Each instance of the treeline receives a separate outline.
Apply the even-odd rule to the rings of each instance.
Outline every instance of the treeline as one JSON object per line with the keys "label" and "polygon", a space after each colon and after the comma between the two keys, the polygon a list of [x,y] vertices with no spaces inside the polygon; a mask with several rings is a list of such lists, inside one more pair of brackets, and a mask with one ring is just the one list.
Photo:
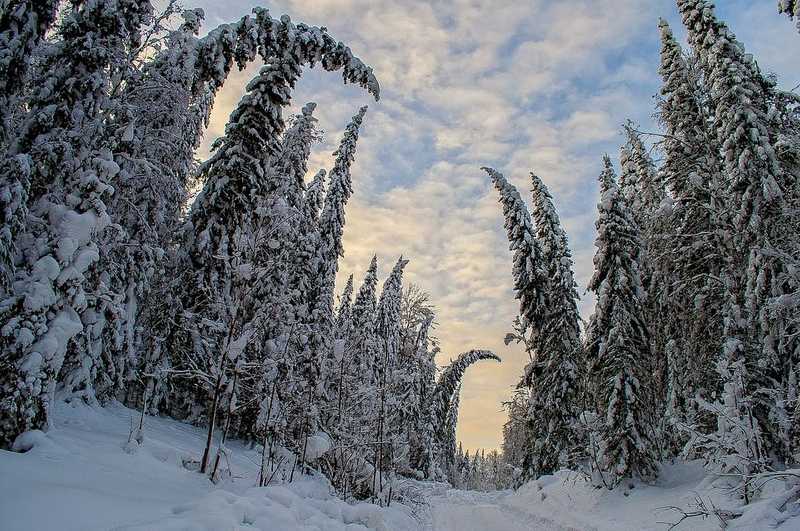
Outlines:
{"label": "treeline", "polygon": [[[264,8],[198,38],[203,10],[182,11],[173,1],[157,13],[150,0],[89,0],[69,2],[11,0],[0,13],[0,213],[0,447],[12,448],[19,433],[51,426],[55,401],[74,400],[103,404],[117,399],[142,412],[132,426],[128,448],[132,451],[145,440],[146,415],[164,414],[207,426],[207,442],[197,463],[187,463],[217,481],[225,472],[228,438],[241,437],[264,447],[259,485],[316,469],[323,471],[344,495],[390,502],[394,476],[445,477],[454,459],[458,385],[466,365],[495,356],[485,351],[467,352],[437,378],[436,343],[429,333],[436,317],[422,290],[403,290],[402,277],[407,261],[400,257],[379,292],[377,258],[373,259],[357,293],[351,277],[336,308],[334,295],[347,203],[354,189],[350,173],[366,108],[360,108],[346,128],[332,168],[306,180],[309,153],[321,136],[311,102],[287,122],[284,113],[303,68],[320,65],[378,97],[380,88],[372,70],[321,28],[272,17]],[[265,63],[230,116],[223,136],[215,141],[211,158],[201,164],[195,158],[215,97],[233,67],[241,69],[257,59]]]}
{"label": "treeline", "polygon": [[459,489],[481,491],[485,492],[508,489],[514,486],[517,479],[515,470],[498,450],[494,449],[487,453],[485,449],[475,450],[472,455],[459,445],[455,458],[455,465],[452,469],[449,480],[453,487]]}
{"label": "treeline", "polygon": [[[494,170],[488,170],[499,192],[514,257],[514,279],[521,314],[511,339],[521,341],[533,356],[509,405],[510,417],[505,429],[504,459],[530,479],[565,468],[586,470],[597,484],[613,487],[626,478],[652,479],[659,473],[659,463],[677,456],[705,458],[710,468],[733,482],[748,501],[758,490],[754,477],[800,463],[800,403],[798,397],[800,351],[800,96],[779,89],[773,77],[765,75],[706,0],[676,1],[692,48],[684,52],[665,20],[660,22],[662,86],[656,111],[663,132],[653,135],[661,163],[657,164],[632,123],[624,127],[627,140],[620,152],[618,176],[611,158],[605,157],[600,178],[595,267],[589,288],[596,296],[595,312],[581,334],[571,256],[549,193],[539,178],[532,174],[532,204],[529,210],[516,189]],[[797,15],[793,2],[782,2],[782,12]]]}

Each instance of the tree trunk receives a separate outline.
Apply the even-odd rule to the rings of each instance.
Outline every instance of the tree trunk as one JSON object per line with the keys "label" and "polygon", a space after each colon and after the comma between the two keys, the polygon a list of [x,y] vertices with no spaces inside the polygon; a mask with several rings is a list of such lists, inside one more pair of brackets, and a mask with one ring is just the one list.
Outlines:
{"label": "tree trunk", "polygon": [[[265,486],[266,474],[267,456],[269,455],[271,460],[271,449],[269,425],[276,387],[276,379],[272,385],[272,389],[270,395],[270,399],[265,422],[265,431],[263,443],[261,469],[259,479],[259,487]],[[268,443],[270,448],[268,452]]]}
{"label": "tree trunk", "polygon": [[222,380],[222,372],[219,373],[215,386],[214,393],[210,415],[206,443],[201,462],[200,472],[204,474],[207,472],[214,431],[216,426],[216,419]]}
{"label": "tree trunk", "polygon": [[238,371],[234,376],[234,378],[229,399],[229,404],[224,428],[220,445],[217,452],[213,469],[211,476],[212,481],[216,480],[221,455],[224,450],[224,446],[227,440],[232,417],[234,410],[234,398],[236,394],[236,388],[238,380]]}

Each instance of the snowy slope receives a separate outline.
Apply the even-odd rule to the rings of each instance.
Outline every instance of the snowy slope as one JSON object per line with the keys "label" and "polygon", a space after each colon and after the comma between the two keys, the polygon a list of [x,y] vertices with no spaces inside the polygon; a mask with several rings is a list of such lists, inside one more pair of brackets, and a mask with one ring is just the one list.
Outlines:
{"label": "snowy slope", "polygon": [[[479,531],[483,530],[510,531],[526,530],[551,531],[664,531],[680,521],[683,514],[677,508],[690,512],[695,511],[698,497],[709,507],[730,509],[739,507],[740,502],[729,496],[727,490],[713,483],[699,462],[665,464],[655,485],[646,485],[639,482],[625,482],[624,486],[615,490],[597,489],[574,472],[564,471],[529,482],[517,491],[486,493],[449,490],[430,498],[432,518],[431,529],[441,531]],[[777,510],[776,506],[785,503],[783,486],[776,481],[772,490],[767,489],[763,500],[746,507],[742,516],[728,522],[726,529],[748,531],[774,530],[800,531],[800,511]],[[721,527],[716,517],[703,518],[698,516],[684,520],[673,529],[685,531],[717,530]]]}
{"label": "snowy slope", "polygon": [[29,452],[22,454],[0,451],[0,531],[179,530],[229,530],[233,529],[354,531],[367,529],[409,531],[420,527],[406,508],[398,505],[385,509],[369,504],[349,505],[331,496],[323,479],[304,478],[289,485],[255,488],[259,459],[258,453],[234,442],[228,445],[232,450],[232,478],[219,487],[181,466],[181,457],[197,457],[202,448],[204,434],[197,428],[168,419],[148,418],[144,445],[133,455],[123,450],[132,411],[118,404],[103,409],[61,404],[56,414],[56,428],[38,438],[38,444]]}

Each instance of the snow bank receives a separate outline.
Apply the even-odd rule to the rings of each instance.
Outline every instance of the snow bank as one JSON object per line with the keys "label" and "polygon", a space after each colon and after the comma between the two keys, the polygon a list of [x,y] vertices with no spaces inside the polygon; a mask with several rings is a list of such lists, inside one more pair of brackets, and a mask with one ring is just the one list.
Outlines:
{"label": "snow bank", "polygon": [[[129,431],[131,417],[137,418],[139,413],[117,404],[104,408],[62,404],[56,405],[56,427],[46,434],[40,431],[27,432],[16,439],[15,448],[26,453],[0,452],[0,528],[4,531],[78,531],[114,529],[144,531],[208,530],[331,531],[347,530],[412,531],[421,529],[410,510],[399,503],[387,509],[366,503],[350,505],[332,495],[327,481],[321,477],[295,476],[295,483],[256,488],[260,454],[234,441],[230,442],[232,478],[217,486],[181,465],[185,461],[196,460],[203,449],[203,430],[170,419],[147,418],[144,443],[134,454],[123,450]],[[327,440],[314,441],[314,448],[322,450]]]}

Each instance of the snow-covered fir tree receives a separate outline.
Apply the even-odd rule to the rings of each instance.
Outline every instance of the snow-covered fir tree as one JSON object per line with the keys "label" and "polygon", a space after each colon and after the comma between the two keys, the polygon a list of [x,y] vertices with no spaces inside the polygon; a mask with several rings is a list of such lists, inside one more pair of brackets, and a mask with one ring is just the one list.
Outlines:
{"label": "snow-covered fir tree", "polygon": [[656,475],[658,457],[652,435],[652,406],[642,399],[645,393],[641,386],[648,360],[651,356],[649,334],[644,312],[645,296],[641,281],[640,262],[642,255],[642,243],[632,215],[617,185],[611,160],[606,156],[600,180],[601,195],[597,225],[598,235],[596,243],[595,272],[588,287],[597,295],[596,307],[590,323],[587,347],[591,365],[590,369],[598,410],[604,419],[599,436],[598,471],[605,485],[614,486],[625,478],[636,477],[650,480]]}
{"label": "snow-covered fir tree", "polygon": [[418,328],[418,333],[411,356],[408,356],[403,366],[409,376],[410,386],[413,392],[407,399],[409,404],[407,408],[409,419],[406,436],[408,441],[410,467],[424,477],[429,478],[433,477],[435,430],[435,422],[431,412],[431,403],[436,381],[436,369],[435,357],[438,350],[435,344],[430,341],[431,337],[430,333],[435,317],[431,315]]}
{"label": "snow-covered fir tree", "polygon": [[[719,229],[725,226],[727,218],[720,202],[721,164],[718,145],[710,128],[707,110],[702,104],[704,97],[697,73],[691,66],[667,23],[662,19],[659,24],[661,35],[661,54],[660,73],[663,81],[658,109],[658,116],[666,135],[661,145],[665,157],[660,174],[671,194],[672,212],[665,216],[662,249],[651,261],[660,282],[659,290],[651,290],[652,308],[662,315],[671,316],[660,321],[660,328],[666,341],[660,345],[667,363],[666,394],[666,418],[671,424],[668,428],[676,445],[671,451],[676,452],[685,436],[679,426],[700,422],[696,395],[710,397],[716,390],[717,377],[714,368],[721,348],[722,322],[722,294],[718,280],[722,268],[724,243],[719,239]],[[695,308],[695,312],[687,312],[685,308]]]}
{"label": "snow-covered fir tree", "polygon": [[535,364],[531,378],[530,411],[533,440],[526,459],[526,474],[533,477],[554,472],[563,466],[574,464],[579,451],[580,441],[576,427],[581,407],[581,374],[583,366],[583,355],[580,334],[580,318],[577,307],[578,296],[572,270],[572,261],[566,234],[562,228],[548,189],[539,177],[531,173],[533,202],[531,212],[546,271],[547,285],[545,299],[545,311],[529,346],[535,354]]}
{"label": "snow-covered fir tree", "polygon": [[788,417],[782,406],[784,400],[775,400],[775,393],[785,396],[796,340],[787,332],[791,327],[788,315],[770,311],[770,302],[786,295],[786,289],[798,284],[797,239],[786,235],[795,233],[796,222],[789,213],[795,183],[789,172],[784,171],[774,149],[778,134],[770,118],[771,106],[776,90],[773,82],[762,75],[757,64],[724,23],[717,19],[712,4],[703,0],[678,0],[678,6],[706,80],[717,142],[722,151],[726,209],[731,213],[731,229],[724,234],[724,242],[729,250],[722,276],[724,295],[723,345],[719,365],[723,388],[742,398],[723,398],[723,402],[736,402],[740,408],[740,418],[756,417],[761,435],[750,432],[749,437],[764,438],[763,443],[738,445],[753,449],[744,457],[751,471],[764,470],[767,465],[766,453],[774,452],[783,457],[788,454],[787,442],[780,419]]}
{"label": "snow-covered fir tree", "polygon": [[320,169],[308,184],[306,191],[304,204],[306,209],[306,215],[310,220],[317,221],[324,205],[326,176],[327,176],[326,170]]}
{"label": "snow-covered fir tree", "polygon": [[402,292],[402,274],[408,262],[401,255],[385,282],[376,308],[375,333],[377,348],[374,355],[375,380],[378,392],[376,408],[375,431],[378,439],[376,449],[377,482],[373,488],[376,493],[383,493],[384,468],[391,474],[395,470],[394,453],[394,444],[400,430],[398,410],[391,387],[395,380],[400,338],[399,322]]}
{"label": "snow-covered fir tree", "polygon": [[[499,194],[505,220],[505,227],[513,256],[513,275],[516,298],[520,301],[520,335],[524,336],[529,330],[533,329],[532,335],[536,334],[546,309],[547,274],[542,261],[542,250],[531,221],[530,214],[518,191],[502,174],[491,168],[483,168],[489,175]],[[529,385],[535,365],[533,361],[526,367],[523,383]]]}
{"label": "snow-covered fir tree", "polygon": [[13,138],[14,126],[24,111],[20,104],[20,94],[24,88],[33,53],[55,21],[58,4],[57,0],[42,1],[16,0],[6,4],[0,16],[0,158],[0,213],[2,224],[0,235],[0,288],[4,294],[10,287],[14,274],[14,256],[16,252],[16,238],[24,229],[27,205],[29,183],[28,166],[32,162]]}
{"label": "snow-covered fir tree", "polygon": [[[127,47],[136,45],[141,24],[152,10],[149,1],[99,0],[68,12],[59,29],[61,40],[54,44],[42,69],[46,78],[31,96],[10,155],[31,163],[4,165],[0,181],[11,182],[16,178],[23,190],[17,195],[20,201],[30,200],[29,216],[48,222],[40,224],[27,223],[16,243],[22,246],[11,291],[0,304],[3,321],[3,357],[6,361],[0,385],[4,394],[0,411],[0,444],[6,446],[23,430],[47,427],[49,410],[70,341],[83,331],[82,313],[93,300],[94,293],[87,291],[85,279],[99,258],[98,235],[111,223],[105,204],[113,191],[110,183],[119,171],[107,138],[101,111],[108,102],[110,62],[126,54]],[[73,352],[81,358],[74,361],[74,370],[90,370],[93,360],[89,353]]]}

